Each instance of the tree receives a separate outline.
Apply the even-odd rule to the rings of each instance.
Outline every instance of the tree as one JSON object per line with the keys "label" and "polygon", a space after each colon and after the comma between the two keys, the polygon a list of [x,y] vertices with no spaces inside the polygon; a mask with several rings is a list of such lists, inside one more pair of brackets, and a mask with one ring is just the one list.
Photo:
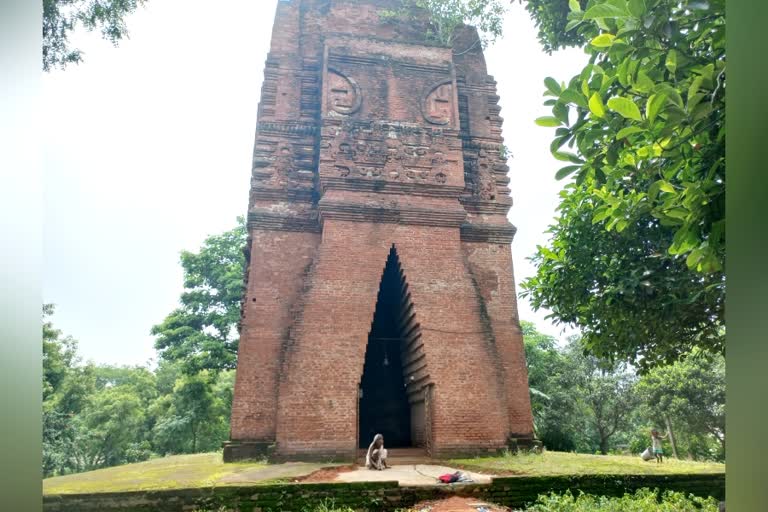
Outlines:
{"label": "tree", "polygon": [[[571,1],[567,2],[563,0],[520,0],[520,4],[525,4],[525,8],[529,13],[539,31],[538,36],[539,42],[547,53],[566,47],[584,44],[585,40],[580,33],[584,27],[573,27],[569,30],[565,30],[569,21],[568,17],[571,11],[569,5],[574,5]],[[579,7],[583,9],[587,5],[587,0],[578,0]]]}
{"label": "tree", "polygon": [[78,463],[78,470],[89,470],[126,463],[149,458],[149,452],[145,449],[143,454],[138,457],[130,456],[140,445],[143,440],[146,405],[137,394],[135,389],[128,385],[103,388],[92,395],[81,413],[74,420],[78,437],[74,445],[74,456]]}
{"label": "tree", "polygon": [[43,313],[42,337],[43,345],[43,397],[44,401],[59,390],[65,378],[77,361],[77,342],[70,336],[62,337],[62,332],[54,327],[50,319],[55,311],[55,304],[43,304]]}
{"label": "tree", "polygon": [[207,238],[197,253],[184,251],[181,255],[181,263],[184,273],[184,290],[180,299],[181,305],[164,319],[162,323],[153,327],[151,333],[157,336],[155,346],[163,360],[180,361],[184,372],[193,375],[204,369],[215,370],[233,369],[236,364],[238,337],[237,326],[239,321],[245,268],[245,258],[243,252],[247,236],[244,218],[240,217],[234,229]]}
{"label": "tree", "polygon": [[[535,308],[548,307],[557,321],[576,325],[584,331],[586,346],[596,354],[637,362],[643,370],[674,359],[694,346],[716,353],[724,353],[723,301],[724,297],[725,186],[724,105],[725,72],[724,25],[724,1],[590,0],[585,6],[571,0],[567,26],[549,41],[551,49],[588,40],[589,61],[582,72],[565,84],[548,77],[545,82],[553,115],[536,120],[539,125],[557,127],[551,148],[555,157],[570,164],[558,171],[556,178],[575,177],[563,191],[559,218],[553,227],[550,247],[540,247],[533,260],[538,264],[537,274],[521,286]],[[544,1],[532,15],[542,22],[555,19],[554,3]],[[576,30],[573,43],[562,36]],[[575,152],[562,150],[567,143]]]}
{"label": "tree", "polygon": [[43,70],[49,71],[57,67],[63,69],[69,64],[82,62],[84,53],[76,48],[71,48],[68,35],[80,25],[90,31],[99,29],[103,37],[116,46],[121,39],[128,37],[128,31],[124,18],[134,12],[139,6],[144,4],[146,0],[43,0],[43,22],[42,29],[43,43],[42,52]]}
{"label": "tree", "polygon": [[213,375],[203,371],[194,376],[183,375],[177,380],[172,393],[156,404],[157,422],[154,429],[155,445],[158,453],[192,453],[217,449],[226,437],[229,424],[229,412],[231,408],[231,397],[234,371],[229,371]]}
{"label": "tree", "polygon": [[559,451],[572,451],[585,447],[588,443],[585,434],[587,427],[577,391],[569,384],[563,382],[570,374],[572,365],[560,350],[554,337],[539,332],[533,323],[526,321],[520,321],[523,334],[531,395],[531,403],[537,437],[541,440],[548,449]]}
{"label": "tree", "polygon": [[660,221],[648,214],[633,222],[620,232],[606,230],[592,221],[597,199],[577,184],[567,185],[558,208],[560,221],[550,227],[551,239],[548,247],[540,247],[532,259],[538,268],[536,274],[522,283],[522,296],[529,298],[533,308],[549,307],[556,322],[579,326],[584,344],[597,357],[631,362],[641,370],[673,362],[697,346],[715,354],[724,352],[724,299],[722,291],[723,275],[719,273],[705,274],[691,271],[681,259],[666,256],[666,250],[673,243],[674,233],[660,225]]}
{"label": "tree", "polygon": [[638,402],[634,387],[636,379],[626,366],[608,363],[586,353],[581,340],[578,336],[572,336],[563,352],[568,364],[567,372],[559,379],[559,385],[576,393],[576,400],[582,404],[582,410],[597,442],[597,446],[602,454],[608,454],[612,440],[616,435],[627,431],[631,425],[632,413]]}
{"label": "tree", "polygon": [[695,458],[711,458],[724,461],[725,453],[725,362],[722,356],[712,356],[699,352],[693,352],[672,365],[656,368],[640,379],[637,389],[646,405],[643,415],[655,425],[668,429],[687,453]]}
{"label": "tree", "polygon": [[456,29],[464,25],[470,25],[477,28],[480,39],[480,43],[484,46],[500,37],[502,33],[503,16],[507,8],[501,0],[403,0],[401,8],[395,9],[384,9],[378,13],[383,19],[395,21],[405,19],[413,21],[419,21],[425,19],[427,23],[425,34],[427,40],[446,46],[452,46]]}

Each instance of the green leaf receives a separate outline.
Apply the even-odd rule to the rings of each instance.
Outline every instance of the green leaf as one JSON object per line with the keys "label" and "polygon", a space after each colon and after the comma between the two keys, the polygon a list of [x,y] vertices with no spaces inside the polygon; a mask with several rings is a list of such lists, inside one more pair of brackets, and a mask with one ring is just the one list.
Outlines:
{"label": "green leaf", "polygon": [[603,33],[592,39],[590,43],[593,46],[599,48],[603,48],[610,47],[613,43],[614,38],[615,40],[615,35],[608,33]]}
{"label": "green leaf", "polygon": [[674,104],[678,106],[682,109],[684,106],[682,98],[678,90],[674,87],[668,83],[660,83],[655,85],[653,91],[655,93],[662,93],[666,95],[672,102]]}
{"label": "green leaf", "polygon": [[646,11],[646,6],[644,0],[629,0],[628,7],[629,12],[636,18],[641,18]]}
{"label": "green leaf", "polygon": [[560,136],[555,138],[550,145],[550,152],[554,154],[556,152],[571,138],[571,135]]}
{"label": "green leaf", "polygon": [[590,97],[589,102],[589,108],[593,115],[602,119],[605,115],[605,109],[600,95],[596,92]]}
{"label": "green leaf", "polygon": [[576,12],[582,12],[580,5],[578,0],[569,0],[569,7],[571,11]]}
{"label": "green leaf", "polygon": [[562,168],[558,170],[555,176],[556,180],[561,180],[568,176],[580,168],[582,166],[576,165],[571,165]]}
{"label": "green leaf", "polygon": [[690,86],[688,90],[687,98],[689,104],[694,96],[698,93],[700,87],[701,87],[704,77],[702,76],[698,76],[693,79]]}
{"label": "green leaf", "polygon": [[652,94],[648,99],[646,106],[646,116],[651,123],[652,123],[664,105],[666,104],[667,98],[666,94],[660,93],[658,94]]}
{"label": "green leaf", "polygon": [[590,96],[590,92],[589,85],[587,81],[588,80],[582,80],[581,85],[581,92],[585,95],[583,96],[588,97]]}
{"label": "green leaf", "polygon": [[675,193],[677,191],[676,190],[672,184],[664,180],[661,180],[656,183],[659,183],[659,189],[662,191],[671,193]]}
{"label": "green leaf", "polygon": [[562,123],[567,125],[569,120],[568,116],[569,114],[569,107],[561,102],[557,102],[553,107],[552,111],[555,117]]}
{"label": "green leaf", "polygon": [[665,63],[665,66],[670,72],[673,76],[675,74],[677,67],[677,53],[673,48],[668,52]]}
{"label": "green leaf", "polygon": [[582,23],[582,20],[570,20],[565,26],[564,31],[567,32],[571,31],[574,28]]}
{"label": "green leaf", "polygon": [[561,121],[554,117],[548,116],[543,116],[545,117],[540,117],[535,120],[535,123],[540,126],[547,127],[556,127],[562,125]]}
{"label": "green leaf", "polygon": [[689,215],[689,211],[683,208],[674,208],[664,212],[668,216],[677,219],[681,220],[685,220]]}
{"label": "green leaf", "polygon": [[560,101],[567,103],[574,103],[579,106],[586,109],[588,107],[586,98],[578,92],[571,89],[565,89],[560,96]]}
{"label": "green leaf", "polygon": [[700,249],[693,249],[686,259],[686,263],[689,268],[693,268],[697,266],[699,262],[704,256],[704,252]]}
{"label": "green leaf", "polygon": [[640,111],[635,103],[630,99],[622,97],[615,97],[608,100],[607,105],[610,109],[615,111],[625,118],[641,121],[642,117]]}
{"label": "green leaf", "polygon": [[584,20],[604,18],[615,18],[628,17],[629,13],[625,10],[610,4],[597,4],[587,10],[584,14],[583,18]]}
{"label": "green leaf", "polygon": [[562,91],[561,90],[560,86],[556,80],[550,77],[546,77],[544,80],[544,83],[547,89],[554,94],[559,96]]}
{"label": "green leaf", "polygon": [[592,219],[592,225],[596,224],[602,221],[611,215],[611,209],[606,206],[602,206],[597,208],[594,213]]}
{"label": "green leaf", "polygon": [[628,221],[625,219],[620,219],[616,224],[616,231],[618,232],[622,232],[628,225]]}
{"label": "green leaf", "polygon": [[563,161],[567,161],[578,164],[582,164],[585,162],[576,155],[571,153],[563,152],[554,152],[553,155],[556,159]]}
{"label": "green leaf", "polygon": [[654,83],[643,70],[640,70],[637,75],[637,77],[633,84],[633,88],[639,92],[644,94],[650,92],[653,88],[655,84]]}
{"label": "green leaf", "polygon": [[642,128],[637,126],[629,126],[620,130],[616,136],[617,139],[622,139],[632,134],[646,131]]}

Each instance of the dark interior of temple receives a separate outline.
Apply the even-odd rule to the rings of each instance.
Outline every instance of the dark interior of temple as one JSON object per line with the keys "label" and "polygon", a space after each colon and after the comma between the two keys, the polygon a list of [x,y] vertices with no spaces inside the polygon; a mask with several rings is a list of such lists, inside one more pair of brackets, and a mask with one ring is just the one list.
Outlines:
{"label": "dark interior of temple", "polygon": [[412,446],[410,408],[406,392],[401,352],[402,340],[402,330],[400,321],[405,303],[403,295],[403,285],[396,253],[393,247],[388,257],[380,286],[371,330],[368,339],[360,392],[359,423],[360,447],[364,448],[369,445],[375,434],[380,433],[384,436],[385,446],[389,448],[408,447]]}

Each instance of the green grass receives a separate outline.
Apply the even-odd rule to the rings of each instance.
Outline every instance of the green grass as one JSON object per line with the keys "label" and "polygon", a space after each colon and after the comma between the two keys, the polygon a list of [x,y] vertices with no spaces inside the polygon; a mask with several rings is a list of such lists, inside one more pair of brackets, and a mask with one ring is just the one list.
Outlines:
{"label": "green grass", "polygon": [[663,464],[658,464],[654,461],[645,462],[638,456],[606,455],[595,455],[547,451],[541,454],[525,454],[463,459],[451,459],[448,463],[480,470],[502,472],[508,474],[531,475],[554,475],[571,474],[575,475],[596,474],[684,474],[707,473],[725,473],[725,464],[687,461],[665,458]]}
{"label": "green grass", "polygon": [[144,462],[113,467],[82,473],[49,478],[43,480],[43,494],[59,494],[171,489],[176,488],[205,488],[219,486],[275,483],[306,475],[330,464],[296,464],[271,466],[264,462],[252,461],[223,464],[221,453],[208,453],[206,454],[180,455],[154,459]]}

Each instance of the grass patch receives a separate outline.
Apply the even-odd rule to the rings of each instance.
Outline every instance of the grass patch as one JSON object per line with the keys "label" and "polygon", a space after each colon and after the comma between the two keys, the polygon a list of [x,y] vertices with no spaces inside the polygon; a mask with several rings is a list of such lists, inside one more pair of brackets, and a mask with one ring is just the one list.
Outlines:
{"label": "grass patch", "polygon": [[49,478],[43,480],[43,494],[61,494],[132,491],[192,488],[206,488],[230,485],[263,485],[291,481],[293,478],[306,475],[329,464],[312,464],[300,463],[271,465],[262,461],[250,461],[224,464],[221,453],[202,454],[182,455],[159,458],[139,463],[124,465],[82,473]]}
{"label": "grass patch", "polygon": [[638,456],[606,455],[593,455],[562,452],[545,451],[541,454],[521,453],[517,455],[510,455],[461,459],[452,459],[447,463],[473,469],[517,475],[555,475],[626,474],[651,475],[676,474],[725,473],[725,464],[671,459],[667,459],[660,465],[654,461],[645,462]]}

